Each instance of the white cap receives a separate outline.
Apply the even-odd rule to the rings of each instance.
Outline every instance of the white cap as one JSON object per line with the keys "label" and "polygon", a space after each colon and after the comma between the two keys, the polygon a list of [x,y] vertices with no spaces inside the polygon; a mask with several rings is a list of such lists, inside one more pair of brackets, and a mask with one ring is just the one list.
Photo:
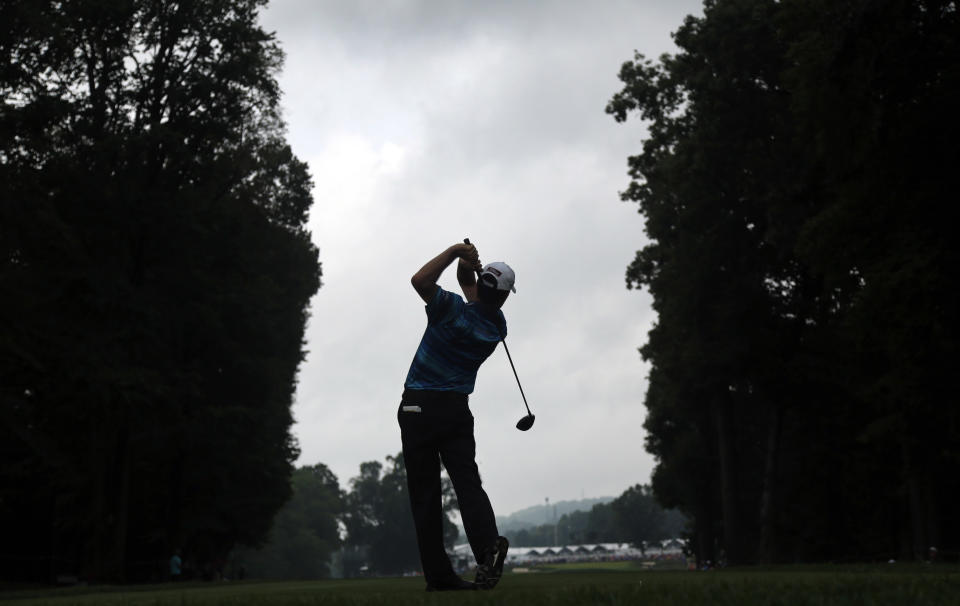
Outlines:
{"label": "white cap", "polygon": [[481,274],[481,278],[489,274],[496,282],[496,289],[502,291],[508,291],[517,292],[514,286],[515,278],[515,272],[506,263],[500,262],[493,262],[483,267]]}

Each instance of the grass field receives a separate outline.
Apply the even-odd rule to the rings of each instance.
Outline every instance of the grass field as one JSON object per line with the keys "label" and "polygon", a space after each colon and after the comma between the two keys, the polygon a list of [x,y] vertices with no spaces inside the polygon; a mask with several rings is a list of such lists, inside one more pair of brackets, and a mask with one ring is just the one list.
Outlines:
{"label": "grass field", "polygon": [[409,578],[299,582],[255,582],[129,587],[76,588],[0,594],[2,606],[95,606],[268,606],[301,605],[359,606],[374,604],[408,605],[419,604],[575,605],[592,604],[631,604],[675,606],[766,605],[947,606],[960,605],[960,568],[943,566],[931,567],[916,566],[746,569],[703,572],[642,570],[625,562],[614,565],[564,565],[522,573],[506,573],[495,591],[486,592],[424,593],[423,579]]}

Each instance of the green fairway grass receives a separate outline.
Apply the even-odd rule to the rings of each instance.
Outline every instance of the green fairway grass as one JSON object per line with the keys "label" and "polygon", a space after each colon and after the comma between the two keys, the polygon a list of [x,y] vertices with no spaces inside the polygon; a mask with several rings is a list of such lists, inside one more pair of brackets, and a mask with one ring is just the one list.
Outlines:
{"label": "green fairway grass", "polygon": [[357,606],[375,604],[466,604],[533,605],[632,604],[674,606],[750,606],[860,605],[869,606],[954,606],[960,602],[960,571],[955,567],[899,567],[794,569],[790,568],[761,570],[745,569],[703,572],[637,570],[622,566],[601,570],[558,568],[525,574],[507,573],[494,591],[476,592],[425,593],[423,578],[407,578],[302,582],[252,582],[134,587],[78,588],[1,594],[0,603],[4,606],[220,606],[270,606],[303,605]]}

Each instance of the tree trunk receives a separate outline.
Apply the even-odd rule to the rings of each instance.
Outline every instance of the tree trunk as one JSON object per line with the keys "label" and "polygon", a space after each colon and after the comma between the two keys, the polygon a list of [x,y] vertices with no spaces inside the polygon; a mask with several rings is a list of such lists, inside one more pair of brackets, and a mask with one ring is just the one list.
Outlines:
{"label": "tree trunk", "polygon": [[116,483],[114,504],[115,510],[110,549],[110,576],[120,582],[125,581],[126,574],[125,565],[129,519],[129,494],[131,458],[130,448],[128,410],[129,403],[124,403],[117,440],[116,459]]}
{"label": "tree trunk", "polygon": [[728,403],[722,399],[717,399],[714,404],[714,414],[716,426],[720,477],[721,503],[723,542],[727,564],[738,564],[743,563],[738,515],[736,481],[736,467],[733,446],[733,439],[731,425],[729,417],[730,412]]}
{"label": "tree trunk", "polygon": [[939,540],[939,515],[937,501],[929,467],[922,462],[918,462],[918,458],[908,445],[904,444],[902,448],[904,459],[904,469],[909,511],[909,527],[910,531],[909,554],[913,560],[922,561],[931,557],[931,548],[936,547]]}
{"label": "tree trunk", "polygon": [[87,503],[89,508],[85,519],[80,517],[80,527],[84,544],[82,561],[83,565],[83,575],[89,583],[102,583],[103,573],[102,540],[105,524],[104,490],[109,469],[101,447],[104,430],[102,418],[91,419],[88,437],[88,456],[85,470],[92,482],[85,487],[89,496]]}
{"label": "tree trunk", "polygon": [[782,415],[781,407],[775,403],[772,407],[768,428],[767,442],[760,507],[760,534],[759,557],[760,563],[771,564],[776,560],[776,549],[774,529],[774,504],[775,490],[774,481],[776,474]]}
{"label": "tree trunk", "polygon": [[694,545],[697,562],[698,567],[703,567],[707,562],[716,563],[716,522],[713,508],[707,503],[701,503],[695,518],[695,528]]}

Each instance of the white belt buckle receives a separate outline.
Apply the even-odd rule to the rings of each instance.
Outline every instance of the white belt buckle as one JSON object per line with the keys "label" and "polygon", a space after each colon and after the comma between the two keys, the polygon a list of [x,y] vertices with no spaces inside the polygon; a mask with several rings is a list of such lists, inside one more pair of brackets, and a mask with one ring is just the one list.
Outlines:
{"label": "white belt buckle", "polygon": [[422,411],[421,407],[416,405],[405,405],[403,406],[402,407],[402,411],[405,412],[410,412],[421,413]]}

